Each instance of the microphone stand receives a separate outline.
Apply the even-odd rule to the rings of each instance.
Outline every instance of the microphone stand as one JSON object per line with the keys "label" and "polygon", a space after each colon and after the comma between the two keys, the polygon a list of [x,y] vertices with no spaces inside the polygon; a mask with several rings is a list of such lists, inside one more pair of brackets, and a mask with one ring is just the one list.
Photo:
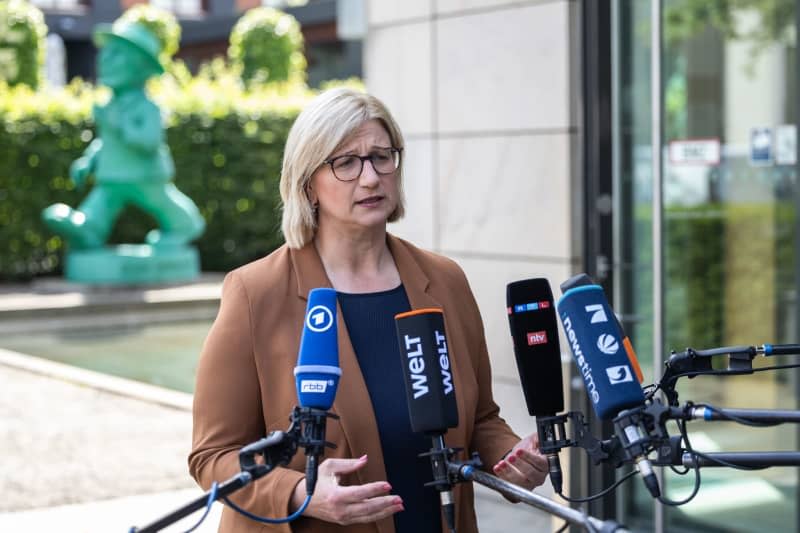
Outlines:
{"label": "microphone stand", "polygon": [[440,498],[440,502],[448,529],[451,533],[455,533],[455,505],[452,492],[452,481],[448,473],[448,461],[456,451],[456,449],[446,447],[444,441],[442,433],[431,435],[432,443],[432,447],[430,451],[419,454],[419,457],[430,457],[433,474],[433,481],[426,483],[425,486],[432,486],[439,492]]}
{"label": "microphone stand", "polygon": [[[453,462],[448,459],[447,466],[447,471],[454,483],[468,481],[477,483],[502,494],[514,500],[519,501],[576,525],[591,533],[598,533],[627,532],[628,530],[616,522],[609,520],[601,520],[577,510],[544,497],[480,470],[481,462],[478,456],[475,452],[471,460],[464,462]],[[453,448],[446,450],[448,456],[454,455],[457,451]]]}
{"label": "microphone stand", "polygon": [[[214,501],[221,499],[238,490],[248,485],[253,481],[266,475],[279,465],[288,463],[296,452],[297,448],[297,440],[291,432],[273,431],[268,436],[241,449],[239,455],[241,471],[218,486],[215,494]],[[150,533],[159,531],[185,517],[207,506],[212,492],[208,491],[201,496],[172,512],[141,528],[132,527],[129,533]],[[265,463],[261,464],[256,463],[255,456],[260,453],[264,453]]]}
{"label": "microphone stand", "polygon": [[[207,506],[212,495],[214,501],[224,498],[254,481],[270,473],[275,467],[287,465],[300,447],[306,448],[306,455],[320,453],[323,447],[335,448],[334,444],[324,441],[324,428],[320,434],[319,419],[331,418],[338,419],[337,415],[318,409],[296,406],[290,417],[290,427],[285,431],[273,431],[263,438],[242,448],[239,452],[240,472],[217,486],[216,493],[212,490],[159,519],[141,528],[132,527],[128,533],[154,533]],[[255,457],[260,454],[264,457],[264,463],[257,463]]]}

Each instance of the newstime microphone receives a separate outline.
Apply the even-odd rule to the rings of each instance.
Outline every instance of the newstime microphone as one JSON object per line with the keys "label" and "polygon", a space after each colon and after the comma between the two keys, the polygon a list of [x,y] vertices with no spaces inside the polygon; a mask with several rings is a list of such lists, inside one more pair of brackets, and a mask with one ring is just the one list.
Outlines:
{"label": "newstime microphone", "polygon": [[[507,285],[507,310],[515,357],[522,387],[529,415],[538,417],[551,417],[564,410],[561,361],[557,321],[554,302],[549,282],[542,278],[515,281]],[[558,452],[546,454],[550,479],[556,493],[562,493],[563,478]],[[545,428],[537,423],[540,444],[554,439],[554,435],[541,433],[554,431],[552,425]]]}
{"label": "newstime microphone", "polygon": [[[332,288],[315,288],[310,291],[308,299],[297,364],[294,370],[298,400],[301,408],[307,411],[301,415],[303,419],[303,435],[311,445],[306,448],[307,459],[306,468],[306,489],[308,495],[312,495],[316,484],[319,461],[324,453],[327,417],[323,414],[330,409],[334,401],[341,372],[339,365],[337,329],[337,292]],[[323,412],[315,414],[310,410],[318,410]]]}
{"label": "newstime microphone", "polygon": [[433,485],[440,494],[440,502],[449,531],[455,531],[455,506],[448,476],[443,435],[448,429],[458,426],[458,414],[442,309],[429,308],[411,311],[395,315],[395,320],[402,364],[406,394],[412,431],[431,436],[432,448],[429,454],[433,472]]}
{"label": "newstime microphone", "polygon": [[629,456],[635,463],[652,497],[660,497],[660,490],[655,473],[647,456],[647,434],[635,421],[632,408],[645,406],[644,395],[628,354],[623,346],[624,336],[601,287],[597,285],[578,285],[566,290],[558,302],[557,309],[579,373],[583,379],[587,393],[597,417],[603,420],[614,420],[615,430]]}

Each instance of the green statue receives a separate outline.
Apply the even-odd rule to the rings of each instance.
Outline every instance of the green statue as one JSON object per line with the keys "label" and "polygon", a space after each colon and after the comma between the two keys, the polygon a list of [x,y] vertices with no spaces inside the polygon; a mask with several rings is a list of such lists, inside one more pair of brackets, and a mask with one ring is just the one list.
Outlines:
{"label": "green statue", "polygon": [[[164,73],[158,58],[161,47],[154,35],[142,25],[134,23],[110,26],[101,24],[94,33],[94,41],[100,50],[98,56],[98,81],[113,90],[109,103],[94,106],[93,113],[97,128],[97,136],[70,168],[70,176],[80,189],[91,174],[96,184],[77,210],[60,203],[44,209],[43,218],[48,226],[67,240],[69,247],[66,268],[67,278],[81,281],[122,282],[172,281],[196,276],[198,269],[196,251],[187,244],[202,234],[205,224],[192,200],[178,190],[173,183],[174,165],[165,139],[160,110],[145,94],[145,83],[150,77]],[[125,245],[114,248],[104,247],[118,215],[128,205],[137,206],[157,219],[159,227],[145,236],[146,245]],[[125,272],[102,273],[112,262]],[[179,267],[182,258],[194,263],[194,267]]]}

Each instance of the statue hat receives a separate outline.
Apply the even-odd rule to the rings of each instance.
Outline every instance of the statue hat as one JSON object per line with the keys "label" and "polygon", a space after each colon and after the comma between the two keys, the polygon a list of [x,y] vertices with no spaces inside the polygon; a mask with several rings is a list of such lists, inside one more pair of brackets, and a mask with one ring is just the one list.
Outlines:
{"label": "statue hat", "polygon": [[150,61],[154,69],[159,74],[164,72],[164,68],[159,60],[159,56],[161,49],[160,43],[153,33],[143,25],[138,23],[123,23],[114,25],[106,24],[98,24],[93,33],[93,41],[97,47],[102,47],[111,39],[118,39],[134,47],[144,54]]}

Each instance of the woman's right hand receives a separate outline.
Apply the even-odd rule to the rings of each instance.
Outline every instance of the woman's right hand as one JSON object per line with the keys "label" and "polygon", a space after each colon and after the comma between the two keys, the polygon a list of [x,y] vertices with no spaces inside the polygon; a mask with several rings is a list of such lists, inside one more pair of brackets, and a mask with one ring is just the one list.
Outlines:
{"label": "woman's right hand", "polygon": [[[326,459],[319,466],[316,487],[310,502],[303,515],[342,525],[374,522],[404,510],[402,500],[399,496],[389,494],[391,487],[388,482],[382,481],[352,486],[343,486],[339,484],[341,475],[352,473],[364,467],[368,461],[365,455],[357,459]],[[306,496],[305,481],[296,486],[292,498],[292,509],[299,509]]]}

